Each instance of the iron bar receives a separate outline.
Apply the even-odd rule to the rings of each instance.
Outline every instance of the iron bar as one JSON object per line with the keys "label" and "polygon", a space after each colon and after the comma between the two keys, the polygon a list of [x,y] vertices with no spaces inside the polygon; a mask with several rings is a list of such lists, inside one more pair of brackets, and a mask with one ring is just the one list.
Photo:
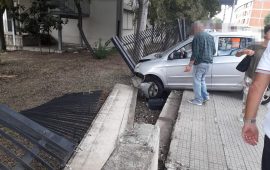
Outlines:
{"label": "iron bar", "polygon": [[4,137],[14,143],[21,148],[28,153],[33,157],[39,161],[47,168],[50,170],[54,169],[53,168],[41,158],[35,153],[30,150],[22,144],[20,143],[12,137],[9,135],[0,130],[0,135]]}
{"label": "iron bar", "polygon": [[0,145],[0,150],[4,151],[5,153],[15,160],[23,167],[29,170],[33,170],[31,166],[26,163],[21,159],[18,157],[11,151],[5,147],[1,144]]}

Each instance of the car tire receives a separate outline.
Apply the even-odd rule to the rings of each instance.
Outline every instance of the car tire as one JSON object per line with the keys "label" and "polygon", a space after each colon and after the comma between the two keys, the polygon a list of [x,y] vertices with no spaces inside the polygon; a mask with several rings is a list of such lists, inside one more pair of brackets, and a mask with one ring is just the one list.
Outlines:
{"label": "car tire", "polygon": [[270,102],[270,85],[269,85],[266,90],[265,94],[263,96],[261,104],[264,105]]}
{"label": "car tire", "polygon": [[163,84],[162,83],[158,78],[154,77],[150,76],[152,77],[147,77],[145,81],[146,82],[151,83],[150,88],[149,86],[148,92],[149,98],[161,98],[163,94],[164,90]]}

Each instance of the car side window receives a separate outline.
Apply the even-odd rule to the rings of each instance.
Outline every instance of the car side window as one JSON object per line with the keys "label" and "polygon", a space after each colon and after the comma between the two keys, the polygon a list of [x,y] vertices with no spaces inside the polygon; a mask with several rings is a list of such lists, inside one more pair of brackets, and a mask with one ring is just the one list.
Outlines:
{"label": "car side window", "polygon": [[245,48],[250,45],[254,42],[252,38],[238,37],[220,37],[218,43],[218,56],[228,56],[235,55],[238,50]]}
{"label": "car side window", "polygon": [[189,43],[179,49],[175,50],[169,57],[170,57],[170,60],[179,59],[183,59],[190,58],[192,54],[192,43]]}

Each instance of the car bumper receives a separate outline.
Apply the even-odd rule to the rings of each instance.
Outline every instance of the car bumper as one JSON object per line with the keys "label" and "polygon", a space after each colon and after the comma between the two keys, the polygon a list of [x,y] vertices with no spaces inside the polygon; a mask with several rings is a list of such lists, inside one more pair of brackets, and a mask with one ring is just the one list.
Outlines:
{"label": "car bumper", "polygon": [[136,88],[138,88],[143,94],[146,98],[149,98],[149,89],[152,84],[153,83],[143,82],[144,80],[143,78],[136,76],[135,76],[131,78],[133,86]]}

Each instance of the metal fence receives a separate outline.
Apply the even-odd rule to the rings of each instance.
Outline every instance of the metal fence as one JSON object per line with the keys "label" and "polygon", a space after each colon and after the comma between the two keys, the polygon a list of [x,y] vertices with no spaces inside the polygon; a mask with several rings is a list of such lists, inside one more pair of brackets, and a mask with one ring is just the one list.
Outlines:
{"label": "metal fence", "polygon": [[142,32],[138,35],[134,34],[119,38],[123,44],[123,45],[134,59],[136,63],[142,58],[147,55],[151,54],[151,53],[163,51],[170,47],[178,42],[179,42],[179,34],[178,27],[177,25],[169,26],[165,25],[163,26],[155,27],[151,29],[146,30]]}
{"label": "metal fence", "polygon": [[167,24],[156,26],[141,32],[138,34],[133,34],[122,37],[112,37],[112,41],[131,70],[133,72],[136,64],[139,63],[139,60],[150,54],[164,51],[179,42],[187,38],[189,34],[189,26],[184,19],[182,19],[172,24]]}
{"label": "metal fence", "polygon": [[52,132],[27,118],[18,113],[3,105],[0,105],[0,170],[18,169],[22,170],[25,169],[29,170],[40,169],[56,170],[64,168],[67,162],[72,155],[75,149],[76,144]]}

